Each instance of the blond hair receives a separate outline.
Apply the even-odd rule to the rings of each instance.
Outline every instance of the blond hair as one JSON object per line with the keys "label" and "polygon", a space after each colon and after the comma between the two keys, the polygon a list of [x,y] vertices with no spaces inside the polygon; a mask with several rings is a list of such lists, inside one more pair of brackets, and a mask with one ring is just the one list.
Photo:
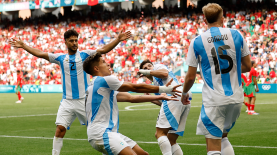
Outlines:
{"label": "blond hair", "polygon": [[212,23],[217,22],[220,16],[222,15],[223,11],[222,7],[219,5],[215,3],[209,3],[203,7],[202,10],[203,13],[208,23]]}

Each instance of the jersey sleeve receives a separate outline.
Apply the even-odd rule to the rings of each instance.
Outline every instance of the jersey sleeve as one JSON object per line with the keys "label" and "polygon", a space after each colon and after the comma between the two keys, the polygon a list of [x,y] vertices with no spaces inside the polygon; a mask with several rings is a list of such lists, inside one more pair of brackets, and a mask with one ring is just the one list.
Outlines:
{"label": "jersey sleeve", "polygon": [[154,65],[154,70],[164,69],[168,70],[168,69],[165,65],[161,64],[158,64]]}
{"label": "jersey sleeve", "polygon": [[194,48],[194,40],[195,40],[194,38],[191,42],[190,47],[189,45],[188,55],[187,53],[186,65],[194,67],[198,67],[198,59],[197,61],[198,56]]}
{"label": "jersey sleeve", "polygon": [[116,77],[112,76],[108,76],[104,77],[104,78],[108,85],[111,90],[115,90],[116,91],[120,88],[123,83],[123,82],[118,80]]}
{"label": "jersey sleeve", "polygon": [[91,56],[92,55],[96,53],[96,50],[86,50],[82,51],[82,52],[86,53]]}
{"label": "jersey sleeve", "polygon": [[59,61],[56,59],[61,55],[63,55],[61,53],[57,54],[48,53],[49,61],[49,62],[59,64]]}
{"label": "jersey sleeve", "polygon": [[244,57],[250,54],[249,47],[248,49],[247,43],[240,32],[237,30],[237,31],[241,37],[242,39],[242,46],[241,57]]}

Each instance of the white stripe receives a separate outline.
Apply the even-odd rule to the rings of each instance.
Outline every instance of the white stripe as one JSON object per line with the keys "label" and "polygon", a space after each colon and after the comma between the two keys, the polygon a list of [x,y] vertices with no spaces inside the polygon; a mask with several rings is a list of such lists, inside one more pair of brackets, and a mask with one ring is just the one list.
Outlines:
{"label": "white stripe", "polygon": [[[155,108],[139,109],[130,109],[133,107],[146,106],[153,105],[155,104],[143,104],[145,105],[141,105],[129,106],[125,107],[125,110],[118,110],[121,111],[139,111],[150,110],[161,109],[159,108]],[[27,117],[42,116],[46,116],[57,115],[55,114],[37,114],[35,115],[26,115],[10,116],[0,116],[0,120],[2,118],[12,118],[23,117]],[[267,103],[255,103],[258,104],[277,104],[276,102],[269,102]],[[203,107],[201,106],[190,106],[193,107]],[[201,102],[197,102],[195,103],[199,103]]]}
{"label": "white stripe", "polygon": [[[212,37],[211,34],[210,30],[209,30],[203,35],[201,35],[202,40],[205,51],[209,60],[208,60],[210,64],[212,78],[212,82],[214,90],[215,91],[220,92],[224,92],[222,84],[221,74],[216,74],[215,69],[214,61],[211,52],[212,48],[215,48],[213,40],[210,44],[207,39],[210,37]],[[220,64],[218,64],[219,66],[219,71],[220,69]],[[218,59],[218,63],[219,63],[219,59],[217,58]],[[205,89],[202,90],[205,91],[207,89],[203,90]],[[217,49],[214,50],[217,51]],[[216,53],[217,55],[217,52]]]}
{"label": "white stripe", "polygon": [[[16,138],[31,139],[51,139],[51,140],[54,138],[46,137],[35,137],[19,136],[14,136],[4,135],[0,135],[0,137],[12,138]],[[273,149],[277,149],[277,147],[265,146],[252,146],[236,145],[231,145],[234,147],[250,148],[258,148]],[[177,143],[180,145],[186,145],[201,146],[206,146],[206,144],[195,144],[181,143]],[[83,141],[88,141],[87,139],[83,139],[67,138],[62,138],[65,140]],[[152,144],[157,144],[157,142],[150,142],[140,141],[136,141],[136,143]]]}
{"label": "white stripe", "polygon": [[21,117],[27,117],[40,116],[54,115],[57,115],[55,114],[39,114],[35,115],[26,115],[12,116],[0,116],[0,118],[8,118]]}
{"label": "white stripe", "polygon": [[237,90],[239,91],[242,91],[242,89],[240,89],[238,80],[237,65],[242,65],[237,63],[236,53],[240,51],[236,51],[235,45],[234,41],[232,37],[231,30],[226,28],[219,28],[221,35],[223,35],[227,34],[228,40],[223,40],[223,41],[225,45],[229,45],[231,49],[227,49],[227,55],[231,57],[233,61],[233,65],[234,64],[232,69],[229,73],[230,77],[231,87],[234,95]]}
{"label": "white stripe", "polygon": [[72,88],[71,83],[70,70],[70,66],[71,64],[69,62],[69,55],[67,55],[64,60],[63,63],[64,68],[63,68],[65,75],[64,79],[65,78],[66,94],[66,98],[68,99],[72,99]]}
{"label": "white stripe", "polygon": [[83,68],[83,64],[82,59],[80,55],[80,54],[79,50],[76,54],[75,58],[76,66],[77,78],[79,94],[79,98],[81,98],[85,97],[85,86],[84,79]]}

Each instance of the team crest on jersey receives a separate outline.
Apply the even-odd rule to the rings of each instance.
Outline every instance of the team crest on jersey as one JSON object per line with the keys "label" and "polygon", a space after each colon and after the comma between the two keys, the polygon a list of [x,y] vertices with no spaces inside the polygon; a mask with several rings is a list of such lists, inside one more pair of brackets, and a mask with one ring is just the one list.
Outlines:
{"label": "team crest on jersey", "polygon": [[208,43],[220,41],[223,40],[221,41],[226,40],[228,40],[228,38],[227,34],[223,34],[225,35],[219,35],[212,37],[207,38]]}

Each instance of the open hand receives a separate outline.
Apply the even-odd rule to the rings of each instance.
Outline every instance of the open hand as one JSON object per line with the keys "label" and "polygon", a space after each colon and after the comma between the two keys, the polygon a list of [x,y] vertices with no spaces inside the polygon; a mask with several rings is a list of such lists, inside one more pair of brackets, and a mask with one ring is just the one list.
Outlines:
{"label": "open hand", "polygon": [[24,43],[21,39],[17,40],[13,38],[10,40],[9,39],[9,43],[14,47],[21,48],[23,48]]}
{"label": "open hand", "polygon": [[[177,93],[182,93],[181,91],[177,90],[178,87],[182,86],[181,84],[180,85],[177,85],[172,88],[172,92],[175,92],[173,95],[177,95]],[[166,84],[166,87],[169,87],[171,84],[173,80],[173,78]],[[178,92],[176,93],[176,92]],[[178,95],[179,96],[179,95]]]}
{"label": "open hand", "polygon": [[167,101],[171,100],[176,101],[180,101],[176,98],[178,97],[174,95],[172,96],[167,96],[167,94],[166,93],[162,93],[160,96],[160,100],[166,100]]}
{"label": "open hand", "polygon": [[131,32],[129,31],[123,33],[122,31],[121,31],[118,36],[119,41],[123,41],[131,37]]}

